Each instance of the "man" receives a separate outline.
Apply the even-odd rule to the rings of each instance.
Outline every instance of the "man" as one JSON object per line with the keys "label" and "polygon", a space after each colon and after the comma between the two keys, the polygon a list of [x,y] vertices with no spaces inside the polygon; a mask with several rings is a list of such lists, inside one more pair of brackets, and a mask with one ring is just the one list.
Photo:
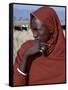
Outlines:
{"label": "man", "polygon": [[46,7],[42,7],[35,11],[36,12],[31,13],[31,17],[30,22],[31,29],[33,33],[33,35],[35,38],[35,40],[30,40],[23,44],[17,53],[17,54],[14,65],[13,82],[14,86],[24,85],[28,85],[45,84],[57,83],[61,83],[65,82],[65,41],[62,29],[60,22],[56,13],[53,9],[48,7],[49,6],[44,6]]}

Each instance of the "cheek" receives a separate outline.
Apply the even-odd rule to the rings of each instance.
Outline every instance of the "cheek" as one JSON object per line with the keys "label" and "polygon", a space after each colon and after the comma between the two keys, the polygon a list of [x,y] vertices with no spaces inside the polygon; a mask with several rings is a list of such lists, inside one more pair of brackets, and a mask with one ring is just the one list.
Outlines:
{"label": "cheek", "polygon": [[43,36],[45,32],[46,31],[41,30],[37,32],[40,34],[38,35]]}
{"label": "cheek", "polygon": [[41,31],[40,33],[41,39],[46,40],[49,38],[49,33],[46,31]]}

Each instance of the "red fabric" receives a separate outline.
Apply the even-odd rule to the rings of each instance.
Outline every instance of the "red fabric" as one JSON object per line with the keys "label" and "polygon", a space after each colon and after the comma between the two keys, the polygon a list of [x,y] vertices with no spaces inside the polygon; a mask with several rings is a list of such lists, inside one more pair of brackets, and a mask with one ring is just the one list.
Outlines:
{"label": "red fabric", "polygon": [[[65,41],[61,26],[60,22],[54,10],[48,7],[43,7],[41,8],[31,14],[36,17],[45,24],[46,27],[47,25],[48,29],[49,31],[50,29],[50,32],[52,35],[51,39],[48,41],[49,45],[49,50],[48,48],[49,52],[47,57],[46,57],[43,55],[38,56],[38,55],[34,57],[29,58],[30,60],[33,59],[31,64],[28,63],[29,76],[28,80],[29,79],[28,85],[35,84],[41,84],[56,83],[61,83],[65,82]],[[25,50],[35,44],[36,43],[32,40],[30,41],[28,41],[22,45],[17,54],[17,55],[14,66],[14,78],[13,82],[14,80],[14,85],[25,85],[25,84],[27,80],[24,76],[20,75],[17,71],[17,67],[18,67],[20,62]]]}

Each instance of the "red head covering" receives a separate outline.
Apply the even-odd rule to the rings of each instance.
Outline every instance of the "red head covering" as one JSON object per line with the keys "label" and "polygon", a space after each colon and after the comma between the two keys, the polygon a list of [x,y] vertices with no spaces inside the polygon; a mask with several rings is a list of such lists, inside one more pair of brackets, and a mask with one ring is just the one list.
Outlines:
{"label": "red head covering", "polygon": [[[44,69],[45,71],[42,70],[41,73],[43,72],[45,73],[44,75],[46,79],[44,79],[46,83],[58,83],[65,82],[65,39],[64,37],[62,28],[58,17],[56,13],[53,9],[48,7],[49,6],[44,6],[46,7],[42,7],[37,10],[36,11],[32,13],[31,18],[32,21],[32,15],[40,20],[48,29],[51,35],[51,37],[49,41],[46,43],[50,44],[48,46],[48,56],[44,58],[40,59],[42,58],[38,58],[41,60],[38,60],[39,64],[37,65],[41,65],[41,66],[45,68]],[[41,76],[38,75],[40,79],[42,80],[41,77],[42,79],[43,75],[39,75]],[[35,65],[34,69],[36,70],[37,67]],[[40,62],[44,62],[45,60],[45,64]],[[34,72],[32,69],[33,73],[35,73],[37,72]],[[35,79],[33,76],[33,80]],[[41,71],[41,67],[40,68]],[[41,82],[42,84],[42,81]]]}
{"label": "red head covering", "polygon": [[[53,50],[55,51],[54,54],[57,53],[58,51],[60,52],[65,50],[65,41],[64,41],[64,35],[63,35],[63,32],[58,16],[57,16],[56,12],[52,8],[49,8],[48,6],[45,6],[38,9],[39,9],[32,13],[31,15],[31,21],[32,21],[32,16],[36,17],[38,19],[45,25],[45,27],[47,27],[51,35],[51,37],[50,40],[48,41],[49,46],[48,47],[50,48],[48,49],[48,53],[51,53]],[[55,50],[54,50],[55,47]],[[31,23],[31,22],[30,23]],[[59,51],[60,50],[60,51]],[[63,53],[64,53],[64,52]]]}

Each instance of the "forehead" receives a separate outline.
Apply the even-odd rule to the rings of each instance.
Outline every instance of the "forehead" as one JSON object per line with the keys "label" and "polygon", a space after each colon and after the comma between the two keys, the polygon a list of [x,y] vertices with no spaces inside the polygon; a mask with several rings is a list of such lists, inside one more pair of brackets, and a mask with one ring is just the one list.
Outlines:
{"label": "forehead", "polygon": [[34,17],[32,20],[32,23],[42,24],[42,22],[38,19]]}
{"label": "forehead", "polygon": [[35,18],[33,18],[32,21],[32,26],[34,27],[38,27],[38,28],[42,27],[43,24],[42,23],[39,19]]}

